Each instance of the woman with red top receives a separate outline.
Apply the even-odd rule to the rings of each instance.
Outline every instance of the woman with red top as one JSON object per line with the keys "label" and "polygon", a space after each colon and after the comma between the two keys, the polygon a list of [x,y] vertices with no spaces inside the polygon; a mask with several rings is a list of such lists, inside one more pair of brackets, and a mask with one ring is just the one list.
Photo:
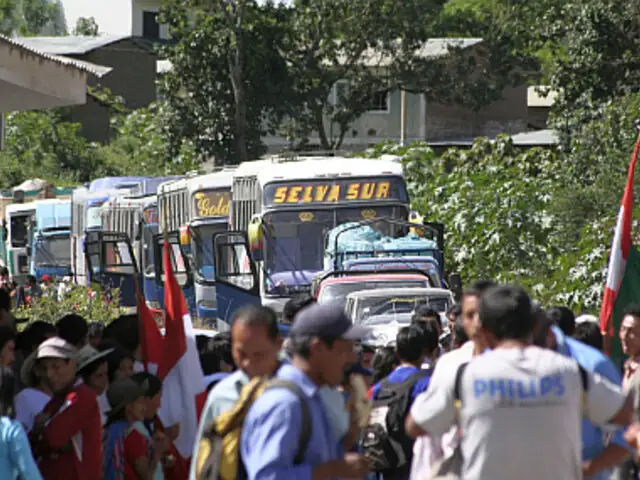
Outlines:
{"label": "woman with red top", "polygon": [[34,454],[44,478],[48,480],[81,480],[101,478],[102,470],[102,432],[100,414],[96,395],[88,386],[76,381],[76,348],[61,338],[53,337],[42,343],[37,350],[37,360],[42,362],[53,396],[40,415],[36,417],[30,437]]}
{"label": "woman with red top", "polygon": [[104,433],[104,469],[102,479],[107,480],[152,480],[168,446],[166,438],[161,434],[155,434],[150,441],[140,430],[139,425],[145,420],[146,404],[145,394],[147,389],[146,385],[141,386],[129,377],[115,382],[107,389],[107,395],[111,408],[108,421]]}

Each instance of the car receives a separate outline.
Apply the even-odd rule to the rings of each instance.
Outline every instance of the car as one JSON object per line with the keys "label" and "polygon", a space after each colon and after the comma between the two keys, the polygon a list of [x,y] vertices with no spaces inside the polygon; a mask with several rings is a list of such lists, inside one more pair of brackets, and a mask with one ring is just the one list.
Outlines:
{"label": "car", "polygon": [[370,327],[371,331],[369,337],[365,339],[365,343],[381,346],[387,345],[394,342],[399,329],[410,324],[415,311],[421,306],[428,305],[438,312],[442,319],[448,309],[454,302],[454,297],[450,290],[438,288],[385,288],[351,293],[347,296],[345,311],[353,323]]}
{"label": "car", "polygon": [[317,290],[315,297],[319,304],[337,304],[344,307],[348,295],[355,292],[375,290],[389,288],[423,288],[432,287],[430,280],[426,275],[403,273],[355,273],[351,274],[346,272],[345,275],[326,278],[321,281]]}

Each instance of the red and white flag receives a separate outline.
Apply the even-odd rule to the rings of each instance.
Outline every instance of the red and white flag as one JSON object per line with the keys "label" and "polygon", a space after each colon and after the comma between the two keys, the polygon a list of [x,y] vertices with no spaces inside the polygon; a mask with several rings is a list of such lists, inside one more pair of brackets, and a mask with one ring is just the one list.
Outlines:
{"label": "red and white flag", "polygon": [[186,307],[183,293],[174,274],[170,257],[170,242],[164,241],[163,262],[165,276],[164,289],[164,300],[166,315],[163,355],[158,370],[158,376],[163,379],[162,404],[159,413],[160,420],[167,427],[180,424],[180,433],[174,444],[180,455],[187,461],[191,456],[197,432],[199,413],[207,392],[204,387],[204,378],[201,367],[191,318]]}
{"label": "red and white flag", "polygon": [[138,290],[137,295],[137,308],[139,320],[141,354],[144,371],[148,372],[156,375],[163,355],[164,339],[152,314],[143,298],[142,294]]}
{"label": "red and white flag", "polygon": [[617,220],[613,242],[611,249],[607,277],[600,315],[600,329],[604,336],[610,338],[614,336],[614,330],[613,313],[616,300],[624,275],[632,245],[631,237],[633,206],[633,186],[635,169],[640,146],[640,132],[639,134],[628,171],[628,176]]}

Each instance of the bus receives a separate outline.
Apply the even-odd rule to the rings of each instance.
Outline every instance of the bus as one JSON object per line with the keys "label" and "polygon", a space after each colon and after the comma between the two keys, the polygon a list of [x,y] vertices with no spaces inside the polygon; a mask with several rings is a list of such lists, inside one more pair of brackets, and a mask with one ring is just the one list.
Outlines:
{"label": "bus", "polygon": [[92,181],[88,186],[75,189],[72,195],[72,221],[71,242],[72,270],[75,283],[82,285],[88,285],[95,283],[103,287],[120,289],[120,304],[124,307],[132,307],[136,306],[135,279],[139,273],[130,238],[125,232],[105,232],[103,226],[102,205],[115,195],[146,195],[154,192],[160,180],[150,177],[107,177]]}
{"label": "bus", "polygon": [[161,185],[158,190],[158,207],[161,235],[167,234],[172,243],[175,266],[181,274],[178,279],[185,292],[185,296],[192,312],[200,321],[223,330],[225,325],[217,323],[218,315],[215,286],[215,266],[213,252],[213,238],[216,233],[227,231],[229,226],[230,193],[233,168],[225,168],[213,173],[190,177]]}
{"label": "bus", "polygon": [[120,232],[125,233],[131,242],[137,266],[142,275],[141,291],[148,306],[156,316],[162,315],[163,293],[163,287],[158,281],[156,270],[156,264],[161,253],[158,242],[158,233],[159,229],[157,197],[155,194],[144,196],[125,196],[117,195],[112,197],[102,205],[102,224],[104,232]]}
{"label": "bus", "polygon": [[[241,164],[233,173],[231,211],[232,232],[217,235],[214,241],[215,252],[220,264],[217,269],[218,311],[224,310],[224,320],[228,322],[235,309],[243,304],[259,302],[281,313],[286,302],[293,296],[310,292],[313,277],[324,269],[327,233],[338,225],[383,217],[388,219],[407,220],[409,213],[409,200],[401,163],[396,158],[372,159],[317,156],[292,158],[273,157]],[[394,222],[369,223],[383,235],[396,236]]]}
{"label": "bus", "polygon": [[31,243],[30,272],[38,281],[46,274],[53,278],[61,279],[71,275],[71,200],[48,199],[34,202],[35,206],[35,222],[32,228],[33,238]]}
{"label": "bus", "polygon": [[29,251],[31,244],[31,227],[35,220],[35,202],[30,202],[26,203],[16,203],[5,206],[5,246],[6,264],[11,278],[18,283],[24,283],[30,272]]}

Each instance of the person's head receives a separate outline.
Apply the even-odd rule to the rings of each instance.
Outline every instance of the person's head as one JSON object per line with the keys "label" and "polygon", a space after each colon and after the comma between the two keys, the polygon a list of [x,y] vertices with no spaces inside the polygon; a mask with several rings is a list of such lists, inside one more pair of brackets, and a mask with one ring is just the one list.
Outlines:
{"label": "person's head", "polygon": [[58,336],[77,348],[82,348],[87,344],[88,328],[86,320],[82,317],[76,314],[67,314],[58,321],[56,326],[57,328]]}
{"label": "person's head", "polygon": [[50,275],[46,274],[44,274],[41,278],[41,283],[47,286],[49,286],[53,281],[52,277]]}
{"label": "person's head", "polygon": [[223,332],[216,335],[210,342],[209,351],[218,358],[219,366],[219,371],[228,372],[233,372],[236,368],[236,364],[233,357],[232,344],[232,337],[231,332]]}
{"label": "person's head", "polygon": [[29,355],[36,350],[39,345],[47,339],[56,336],[57,332],[56,327],[50,323],[42,321],[35,321],[27,326],[16,338],[16,347],[24,357]]}
{"label": "person's head", "polygon": [[397,365],[398,361],[395,346],[385,346],[378,349],[374,355],[372,362],[373,377],[371,382],[376,383],[389,375]]}
{"label": "person's head", "polygon": [[598,323],[588,322],[583,322],[576,325],[573,337],[574,338],[603,352],[603,338]]}
{"label": "person's head", "polygon": [[3,288],[0,288],[0,325],[5,325],[10,326],[14,324],[14,319],[11,313],[11,308],[12,302],[10,294]]}
{"label": "person's head", "polygon": [[110,350],[110,353],[106,355],[108,377],[109,383],[125,378],[131,377],[133,373],[133,368],[134,360],[132,354],[113,341],[103,341],[99,346],[98,351],[105,351]]}
{"label": "person's head", "polygon": [[17,381],[12,370],[7,367],[0,367],[0,416],[14,418],[15,416],[15,408],[14,401],[18,391]]}
{"label": "person's head", "polygon": [[0,288],[2,288],[6,286],[9,282],[9,271],[7,267],[2,266],[1,268],[0,266]]}
{"label": "person's head", "polygon": [[123,420],[132,423],[145,420],[147,402],[145,399],[145,394],[147,389],[146,385],[141,386],[130,378],[122,378],[110,384],[106,394],[109,405],[111,409],[108,415],[108,423],[113,423],[114,421]]}
{"label": "person's head", "polygon": [[486,333],[486,337],[492,347],[506,340],[516,340],[528,344],[532,342],[535,325],[535,319],[531,302],[529,296],[521,287],[513,285],[501,285],[490,288],[481,295],[479,307],[479,316],[482,328]]}
{"label": "person's head", "polygon": [[103,339],[108,339],[114,341],[131,354],[134,358],[138,358],[139,354],[139,349],[140,343],[138,319],[136,315],[123,315],[119,317],[106,326],[103,333]]}
{"label": "person's head", "polygon": [[0,366],[5,366],[9,367],[12,366],[15,360],[15,348],[16,332],[12,327],[6,326],[0,326]]}
{"label": "person's head", "polygon": [[469,339],[475,341],[481,340],[482,330],[478,313],[479,309],[480,300],[483,294],[489,289],[497,285],[492,280],[482,280],[476,282],[469,288],[464,291],[461,304],[461,312],[462,324]]}
{"label": "person's head", "polygon": [[376,354],[376,349],[372,346],[367,344],[362,344],[362,366],[367,369],[372,369],[372,362],[375,352]]}
{"label": "person's head", "polygon": [[27,275],[26,280],[27,286],[31,287],[35,287],[37,284],[37,280],[35,276],[31,275]]}
{"label": "person's head", "polygon": [[112,352],[110,350],[99,351],[88,344],[78,352],[77,359],[77,371],[78,375],[86,385],[90,387],[98,396],[104,394],[109,382],[107,356]]}
{"label": "person's head", "polygon": [[427,305],[421,305],[414,313],[411,320],[411,323],[432,323],[438,332],[438,336],[442,334],[442,324],[439,313],[434,309]]}
{"label": "person's head", "polygon": [[460,316],[462,312],[461,304],[457,303],[450,306],[446,314],[447,320],[448,318],[449,326],[450,330],[453,330],[456,321]]}
{"label": "person's head", "polygon": [[282,339],[278,328],[276,314],[268,307],[248,306],[241,309],[234,315],[231,333],[232,337],[232,349],[233,359],[238,368],[252,378],[256,376],[272,375],[276,371],[278,364],[278,355],[282,345]]}
{"label": "person's head", "polygon": [[283,323],[292,324],[297,313],[306,307],[316,303],[316,300],[312,296],[308,295],[298,295],[288,300],[284,307],[283,312]]}
{"label": "person's head", "polygon": [[46,340],[38,347],[37,351],[36,360],[42,363],[43,367],[46,372],[48,383],[54,393],[61,392],[67,389],[75,382],[77,362],[76,364],[77,349],[71,344],[65,340],[59,337],[53,337]]}
{"label": "person's head", "polygon": [[569,308],[562,306],[555,306],[547,309],[546,313],[552,323],[558,326],[566,336],[572,336],[575,329],[575,315]]}
{"label": "person's head", "polygon": [[356,359],[354,348],[355,342],[362,339],[368,332],[367,328],[353,324],[340,306],[313,304],[299,311],[295,318],[289,333],[293,362],[303,368],[317,385],[324,385],[337,386],[342,382],[346,368],[354,363]]}
{"label": "person's head", "polygon": [[91,322],[88,326],[88,342],[93,348],[97,348],[101,341],[103,336],[104,328],[103,324],[96,322]]}
{"label": "person's head", "polygon": [[465,343],[469,340],[462,323],[461,319],[458,319],[454,324],[452,332],[452,348],[455,349],[459,348]]}
{"label": "person's head", "polygon": [[212,338],[207,335],[196,335],[196,344],[199,354],[202,354],[210,350],[211,339]]}
{"label": "person's head", "polygon": [[433,356],[434,351],[438,351],[439,345],[439,336],[432,322],[428,322],[423,325],[416,324],[401,328],[396,337],[396,348],[399,361],[402,363],[410,364],[418,367],[424,363],[425,358]]}
{"label": "person's head", "polygon": [[132,375],[131,379],[142,387],[146,387],[144,398],[146,403],[145,414],[145,420],[152,420],[156,416],[161,404],[162,382],[158,377],[147,372],[139,372]]}
{"label": "person's head", "polygon": [[620,328],[619,335],[623,353],[633,358],[640,355],[640,305],[636,304],[632,304],[625,309]]}
{"label": "person's head", "polygon": [[199,355],[200,364],[204,375],[209,375],[221,372],[222,371],[221,364],[222,364],[221,360],[217,354],[208,350],[207,352],[201,353]]}

